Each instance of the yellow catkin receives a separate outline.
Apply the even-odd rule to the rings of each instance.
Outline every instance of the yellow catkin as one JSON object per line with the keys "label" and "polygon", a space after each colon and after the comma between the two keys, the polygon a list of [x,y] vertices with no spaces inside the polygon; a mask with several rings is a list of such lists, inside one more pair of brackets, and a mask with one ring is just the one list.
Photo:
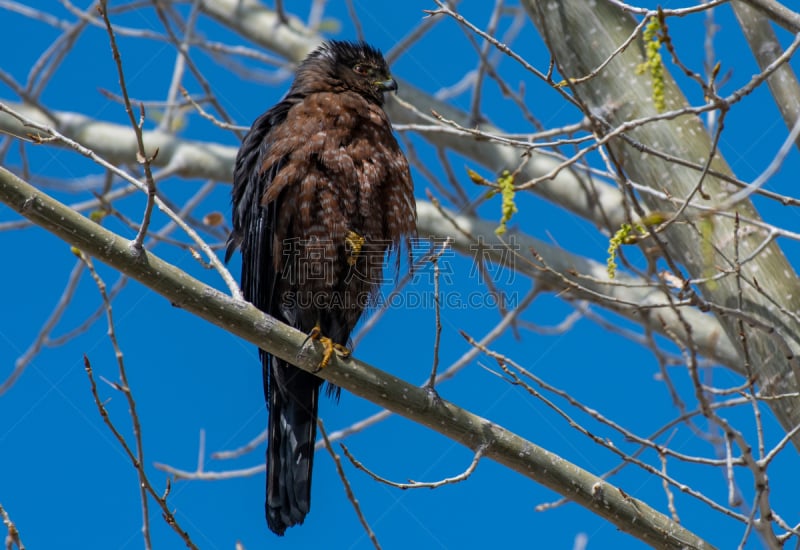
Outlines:
{"label": "yellow catkin", "polygon": [[502,198],[501,205],[501,218],[499,226],[495,229],[495,233],[499,236],[504,234],[507,229],[507,223],[518,210],[515,203],[515,196],[516,190],[514,187],[514,176],[506,169],[497,180],[497,185]]}
{"label": "yellow catkin", "polygon": [[662,42],[660,32],[662,27],[658,16],[652,16],[643,30],[643,39],[645,43],[645,53],[646,61],[638,66],[636,70],[637,74],[649,73],[652,80],[652,96],[655,108],[659,112],[663,112],[666,108],[664,70],[663,61],[660,52]]}

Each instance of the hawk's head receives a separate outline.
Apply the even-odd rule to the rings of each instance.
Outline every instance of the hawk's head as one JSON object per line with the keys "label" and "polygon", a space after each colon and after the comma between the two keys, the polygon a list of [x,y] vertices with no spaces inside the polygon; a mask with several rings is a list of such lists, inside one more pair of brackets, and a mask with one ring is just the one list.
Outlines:
{"label": "hawk's head", "polygon": [[391,76],[387,63],[379,50],[363,42],[327,41],[310,54],[299,67],[296,78],[295,85],[307,92],[314,91],[338,91],[351,90],[382,106],[384,92],[397,90],[397,83]]}

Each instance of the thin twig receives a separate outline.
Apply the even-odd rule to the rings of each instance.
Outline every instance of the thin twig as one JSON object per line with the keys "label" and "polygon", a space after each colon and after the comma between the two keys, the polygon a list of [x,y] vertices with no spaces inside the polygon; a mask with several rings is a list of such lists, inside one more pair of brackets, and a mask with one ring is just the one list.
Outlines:
{"label": "thin twig", "polygon": [[10,389],[41,350],[46,344],[51,334],[70,304],[77,289],[84,266],[83,262],[77,261],[70,274],[64,289],[58,301],[34,340],[23,354],[16,360],[13,371],[0,385],[0,396]]}
{"label": "thin twig", "polygon": [[672,518],[676,523],[680,523],[680,519],[678,515],[674,500],[674,495],[669,484],[666,480],[667,474],[667,457],[662,453],[658,453],[662,464],[662,472],[664,476],[662,480],[662,486],[667,498],[668,508]]}
{"label": "thin twig", "polygon": [[[122,392],[125,396],[129,406],[129,412],[131,417],[136,449],[135,456],[131,457],[139,479],[139,490],[142,509],[143,524],[142,529],[146,549],[153,548],[150,536],[150,523],[146,487],[146,475],[144,469],[144,452],[141,433],[141,426],[136,408],[136,404],[130,389],[124,364],[124,356],[116,336],[112,306],[106,290],[106,285],[95,269],[91,258],[81,252],[77,251],[80,258],[84,263],[97,286],[103,302],[106,314],[108,328],[107,333],[116,357],[121,384],[111,384],[114,389]],[[87,372],[91,377],[91,368],[88,357],[84,355],[84,360]],[[93,384],[93,393],[95,393],[94,382]]]}
{"label": "thin twig", "polygon": [[423,488],[434,489],[445,485],[457,483],[468,479],[477,467],[478,463],[483,455],[484,447],[480,447],[475,453],[472,461],[465,471],[452,477],[446,478],[433,482],[421,482],[410,480],[406,483],[400,483],[389,480],[378,475],[367,468],[359,461],[354,457],[344,444],[340,444],[344,453],[354,466],[358,469],[363,471],[375,480],[379,482],[402,490]]}
{"label": "thin twig", "polygon": [[145,115],[143,106],[140,107],[140,119],[136,120],[129,97],[120,53],[112,25],[108,16],[107,5],[107,0],[101,0],[99,9],[105,23],[111,47],[119,78],[120,88],[123,96],[125,108],[137,140],[137,159],[143,167],[145,178],[145,183],[147,199],[141,225],[132,245],[138,251],[143,251],[143,243],[148,230],[155,201],[156,190],[150,163],[158,155],[158,148],[153,152],[152,156],[148,155],[144,143],[142,129],[144,122]]}
{"label": "thin twig", "polygon": [[352,488],[347,478],[339,456],[333,449],[321,419],[317,420],[324,446],[330,454],[333,460],[338,474],[343,484],[348,499],[351,503],[358,518],[373,545],[378,550],[382,549],[375,534],[371,528],[364,515],[358,500],[352,490]]}
{"label": "thin twig", "polygon": [[440,285],[440,274],[439,261],[441,257],[449,247],[451,240],[448,236],[442,244],[438,252],[432,255],[430,259],[433,265],[434,281],[435,328],[435,336],[433,354],[433,362],[429,379],[426,387],[432,391],[435,391],[435,384],[438,370],[440,345],[442,329],[441,316]]}

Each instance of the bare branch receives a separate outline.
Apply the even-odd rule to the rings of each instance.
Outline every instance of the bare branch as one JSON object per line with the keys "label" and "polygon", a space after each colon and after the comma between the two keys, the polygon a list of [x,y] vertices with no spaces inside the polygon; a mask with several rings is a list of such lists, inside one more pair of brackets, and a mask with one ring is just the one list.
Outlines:
{"label": "bare branch", "polygon": [[362,511],[358,501],[346,476],[339,456],[335,453],[329,440],[327,433],[321,420],[318,420],[318,426],[319,426],[324,446],[331,456],[333,458],[337,472],[344,486],[348,499],[351,503],[361,523],[374,547],[379,550],[381,547],[374,532],[369,525]]}
{"label": "bare branch", "polygon": [[99,10],[105,23],[111,46],[113,56],[117,69],[126,112],[128,116],[137,141],[137,159],[144,168],[146,193],[147,199],[140,228],[132,244],[137,251],[142,251],[143,243],[149,226],[156,195],[155,184],[151,168],[151,161],[158,155],[158,148],[150,154],[146,151],[143,139],[142,128],[144,121],[144,108],[142,107],[139,122],[135,118],[128,94],[121,56],[117,44],[112,25],[108,17],[107,6],[107,0],[100,0]]}
{"label": "bare branch", "polygon": [[400,483],[389,480],[378,475],[373,472],[356,459],[343,443],[341,445],[342,449],[347,457],[356,468],[364,472],[376,481],[402,490],[423,488],[434,489],[450,484],[458,483],[469,478],[476,469],[484,450],[480,448],[476,451],[472,461],[465,471],[460,474],[433,482],[422,482],[410,480],[406,483]]}

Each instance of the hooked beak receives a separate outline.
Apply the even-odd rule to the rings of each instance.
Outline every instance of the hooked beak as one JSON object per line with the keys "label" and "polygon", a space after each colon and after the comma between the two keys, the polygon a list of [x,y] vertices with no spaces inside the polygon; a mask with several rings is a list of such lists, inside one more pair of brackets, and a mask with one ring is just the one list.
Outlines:
{"label": "hooked beak", "polygon": [[376,86],[379,91],[384,92],[393,91],[397,91],[398,87],[397,83],[392,77],[384,81],[380,81],[376,82]]}

